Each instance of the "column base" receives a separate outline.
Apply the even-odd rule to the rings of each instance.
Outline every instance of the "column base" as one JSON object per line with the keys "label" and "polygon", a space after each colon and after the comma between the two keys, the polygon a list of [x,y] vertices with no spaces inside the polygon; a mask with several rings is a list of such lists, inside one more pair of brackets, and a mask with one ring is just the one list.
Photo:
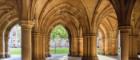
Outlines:
{"label": "column base", "polygon": [[105,55],[105,53],[97,53],[100,55]]}
{"label": "column base", "polygon": [[75,57],[83,57],[79,54],[70,54],[69,52],[68,56]]}
{"label": "column base", "polygon": [[79,55],[79,57],[83,57],[83,55]]}
{"label": "column base", "polygon": [[48,54],[48,57],[51,57],[51,54]]}
{"label": "column base", "polygon": [[76,55],[68,54],[68,56],[75,57],[82,57],[80,55]]}
{"label": "column base", "polygon": [[81,55],[77,55],[76,57],[83,57]]}
{"label": "column base", "polygon": [[136,57],[129,57],[129,60],[140,60],[140,59],[139,59]]}
{"label": "column base", "polygon": [[86,56],[82,57],[82,60],[98,60],[98,57],[96,56]]}
{"label": "column base", "polygon": [[5,54],[5,58],[9,58],[10,56],[10,54]]}
{"label": "column base", "polygon": [[70,52],[68,55],[69,56],[73,56]]}
{"label": "column base", "polygon": [[49,55],[45,55],[45,57],[51,57],[50,53]]}
{"label": "column base", "polygon": [[4,54],[0,54],[0,58],[5,58]]}
{"label": "column base", "polygon": [[116,54],[112,54],[112,56],[118,56],[117,52]]}
{"label": "column base", "polygon": [[51,57],[51,54],[46,54],[45,57]]}
{"label": "column base", "polygon": [[110,53],[104,55],[107,56],[115,56]]}

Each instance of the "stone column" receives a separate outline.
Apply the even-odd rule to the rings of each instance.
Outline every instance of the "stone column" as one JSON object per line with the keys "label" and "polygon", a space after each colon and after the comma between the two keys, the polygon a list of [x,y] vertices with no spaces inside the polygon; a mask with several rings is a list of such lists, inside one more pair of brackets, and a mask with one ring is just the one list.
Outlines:
{"label": "stone column", "polygon": [[137,51],[140,56],[140,43],[139,45],[140,41],[140,35],[139,33],[137,39],[138,43],[137,41],[137,46],[138,50]]}
{"label": "stone column", "polygon": [[131,40],[130,38],[129,49],[129,60],[138,60],[137,53],[137,39],[138,35],[132,34],[130,36]]}
{"label": "stone column", "polygon": [[84,34],[84,44],[83,42],[84,46],[84,55],[82,59],[83,60],[98,60],[97,56],[96,47],[96,42],[97,44],[96,39],[96,34],[90,33],[86,34]]}
{"label": "stone column", "polygon": [[128,59],[129,57],[129,47],[130,49],[129,44],[129,40],[130,30],[130,26],[121,26],[119,27],[120,31],[120,35],[121,47],[121,60],[130,60]]}
{"label": "stone column", "polygon": [[[40,34],[37,32],[32,32],[32,40],[33,38],[32,42],[32,46],[33,50],[32,48],[32,54],[33,58],[31,59],[36,60],[40,57],[38,57],[39,52],[37,48],[38,48],[38,43],[37,43],[39,39],[40,41]],[[37,53],[37,51],[38,51],[38,52]]]}
{"label": "stone column", "polygon": [[79,40],[79,56],[82,57],[83,55],[83,37],[80,37]]}
{"label": "stone column", "polygon": [[50,51],[50,36],[46,35],[45,38],[46,38],[45,43],[45,55],[46,57],[50,57],[51,56]]}
{"label": "stone column", "polygon": [[72,55],[69,56],[77,57],[78,55],[78,44],[77,46],[78,42],[78,38],[76,37],[72,37],[71,44],[71,49],[69,50],[71,50],[70,54]]}
{"label": "stone column", "polygon": [[38,32],[34,32],[33,35],[33,46],[34,44],[33,49],[34,49],[33,52],[33,60],[45,60],[45,39],[46,41],[45,36],[47,35],[43,34],[42,34]]}
{"label": "stone column", "polygon": [[81,52],[80,48],[82,48],[81,44],[82,45],[81,41],[81,37],[77,37],[77,57],[81,57],[82,50]]}
{"label": "stone column", "polygon": [[76,37],[74,39],[74,57],[78,57],[79,55],[79,48],[78,50],[79,45],[78,42],[79,44],[79,39],[80,38]]}
{"label": "stone column", "polygon": [[72,54],[72,39],[73,38],[69,37],[69,52],[68,56],[71,56]]}
{"label": "stone column", "polygon": [[9,32],[5,32],[5,58],[6,58],[10,57],[8,44],[9,42],[8,43],[9,37]]}
{"label": "stone column", "polygon": [[36,43],[35,42],[38,37],[37,36],[38,34],[33,31],[32,32],[32,59],[35,59],[36,55],[35,56],[36,47]]}
{"label": "stone column", "polygon": [[4,52],[4,47],[3,36],[3,32],[0,32],[0,58],[4,58],[5,56],[4,54],[5,50]]}
{"label": "stone column", "polygon": [[31,37],[32,39],[31,33],[33,25],[33,22],[31,21],[21,21],[21,25],[22,35],[22,60],[32,60],[32,40]]}
{"label": "stone column", "polygon": [[102,52],[103,50],[102,54],[105,55],[105,37],[102,38],[103,42],[102,40],[103,46],[103,47],[102,50],[103,48]]}
{"label": "stone column", "polygon": [[48,56],[49,52],[49,45],[48,47],[49,43],[49,38],[46,34],[45,46],[45,56],[48,57],[49,55]]}
{"label": "stone column", "polygon": [[112,40],[112,54],[110,55],[114,56],[118,55],[117,50],[118,50],[117,45],[118,45],[117,42],[117,38],[115,39],[114,37]]}
{"label": "stone column", "polygon": [[106,36],[104,40],[105,40],[105,55],[109,55],[109,40]]}
{"label": "stone column", "polygon": [[118,47],[118,41],[116,40],[118,40],[116,31],[114,31],[113,30],[111,39],[112,41],[112,45],[111,49],[112,51],[111,55],[115,56],[118,55],[118,51],[117,53]]}
{"label": "stone column", "polygon": [[[42,53],[41,51],[42,55],[42,58],[38,60],[46,60],[45,56],[46,54],[46,50],[45,52],[46,48],[46,37],[47,35],[46,34],[42,34],[42,38],[41,36],[42,40],[42,42],[40,43],[42,47],[41,46],[42,50]],[[39,49],[40,49],[40,48],[39,47]]]}

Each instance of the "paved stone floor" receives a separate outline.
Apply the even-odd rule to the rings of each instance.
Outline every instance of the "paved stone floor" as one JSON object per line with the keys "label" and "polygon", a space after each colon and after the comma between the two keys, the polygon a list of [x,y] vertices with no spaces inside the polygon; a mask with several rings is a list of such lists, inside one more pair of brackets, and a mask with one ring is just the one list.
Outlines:
{"label": "paved stone floor", "polygon": [[[53,56],[45,59],[48,60],[81,60],[81,58],[79,57],[70,57],[62,55],[51,55]],[[115,56],[108,56],[98,55],[99,60],[117,60],[121,60],[117,58],[119,57]],[[11,58],[4,59],[0,59],[1,60],[21,60],[21,57],[19,56],[11,56]]]}
{"label": "paved stone floor", "polygon": [[13,56],[9,57],[11,58],[4,59],[0,59],[1,60],[21,60],[21,56],[17,55],[19,56],[15,55]]}

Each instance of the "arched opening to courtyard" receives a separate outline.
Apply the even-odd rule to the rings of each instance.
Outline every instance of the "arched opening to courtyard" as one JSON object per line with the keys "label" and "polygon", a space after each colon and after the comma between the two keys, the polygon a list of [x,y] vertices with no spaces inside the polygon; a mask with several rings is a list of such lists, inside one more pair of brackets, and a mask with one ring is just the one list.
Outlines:
{"label": "arched opening to courtyard", "polygon": [[49,49],[50,47],[50,51],[49,51],[51,55],[68,55],[69,54],[70,42],[69,43],[70,39],[69,40],[70,36],[70,35],[67,29],[62,25],[58,25],[54,26],[51,32],[50,37],[50,44]]}
{"label": "arched opening to courtyard", "polygon": [[18,58],[20,60],[21,58],[21,26],[18,24],[16,24],[11,27],[10,28],[7,32],[6,30],[5,36],[4,40],[5,38],[5,53],[6,55],[4,56],[10,59]]}

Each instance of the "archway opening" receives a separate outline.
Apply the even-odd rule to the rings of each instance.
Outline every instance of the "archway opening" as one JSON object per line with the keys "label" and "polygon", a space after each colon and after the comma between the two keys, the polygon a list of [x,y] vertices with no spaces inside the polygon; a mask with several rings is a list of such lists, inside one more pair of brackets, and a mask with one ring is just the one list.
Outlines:
{"label": "archway opening", "polygon": [[65,27],[62,25],[58,25],[54,27],[51,32],[50,41],[50,53],[53,55],[68,55],[69,53],[69,34]]}
{"label": "archway opening", "polygon": [[[104,60],[104,58],[108,58],[106,59],[109,60],[120,59],[118,58],[119,56],[118,55],[120,51],[119,50],[119,40],[118,36],[117,23],[115,20],[108,20],[104,19],[103,22],[102,20],[98,26],[97,33],[97,52],[99,59],[100,60]],[[110,21],[114,21],[115,22],[110,22]]]}
{"label": "archway opening", "polygon": [[98,29],[97,36],[97,54],[99,55],[103,55],[104,53],[104,37],[102,36],[104,36],[102,31],[100,30],[102,29]]}
{"label": "archway opening", "polygon": [[15,24],[17,25],[14,25],[11,29],[9,33],[8,46],[9,53],[11,57],[21,57],[21,26],[19,24]]}

